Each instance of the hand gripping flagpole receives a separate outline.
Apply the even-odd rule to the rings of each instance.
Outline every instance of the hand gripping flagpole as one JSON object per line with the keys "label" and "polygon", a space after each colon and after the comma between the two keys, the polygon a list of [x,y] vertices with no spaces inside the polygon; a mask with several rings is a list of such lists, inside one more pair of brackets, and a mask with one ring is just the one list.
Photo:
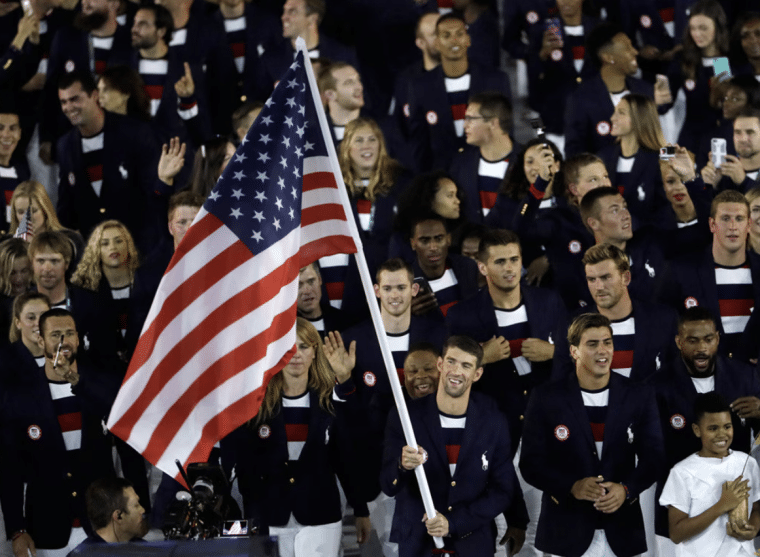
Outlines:
{"label": "hand gripping flagpole", "polygon": [[[317,86],[305,41],[299,37],[296,42],[296,49],[303,53],[306,71],[322,134],[327,148],[328,158],[337,182],[340,198],[347,218],[349,230],[357,247],[356,260],[364,292],[367,299],[375,331],[382,355],[407,444],[413,448],[417,448],[416,440],[391,351],[383,325],[367,263],[362,250],[362,245],[351,208],[332,138],[328,133],[329,127]],[[427,516],[431,518],[436,515],[435,509],[423,465],[416,467],[415,472]],[[441,537],[435,537],[434,541],[437,548],[441,549],[444,545]]]}

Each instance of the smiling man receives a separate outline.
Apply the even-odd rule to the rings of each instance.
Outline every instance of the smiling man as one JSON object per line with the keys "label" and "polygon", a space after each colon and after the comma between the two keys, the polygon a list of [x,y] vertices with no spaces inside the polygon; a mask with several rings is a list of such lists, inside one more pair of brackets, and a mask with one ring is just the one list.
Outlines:
{"label": "smiling man", "polygon": [[[432,535],[443,537],[445,550],[461,555],[494,555],[496,532],[494,518],[508,506],[514,495],[515,477],[509,451],[509,434],[505,418],[485,395],[472,392],[472,386],[484,373],[481,364],[483,353],[479,344],[469,337],[451,336],[445,343],[442,355],[437,361],[440,379],[435,395],[411,401],[409,412],[418,443],[416,449],[406,445],[398,416],[391,416],[387,427],[381,481],[385,494],[397,497],[391,539],[399,544],[399,556],[406,557],[429,555],[433,547]],[[426,515],[412,471],[419,465],[424,466],[437,515],[430,517]]]}
{"label": "smiling man", "polygon": [[536,543],[539,550],[560,556],[602,554],[631,557],[647,550],[639,495],[655,481],[664,452],[653,392],[648,388],[633,385],[625,378],[610,371],[614,349],[610,321],[601,314],[583,314],[574,320],[568,331],[568,341],[576,372],[562,380],[539,387],[531,399],[526,413],[520,465],[520,469],[526,481],[544,492]]}
{"label": "smiling man", "polygon": [[755,253],[746,251],[749,228],[749,203],[739,191],[727,190],[715,196],[711,206],[709,225],[713,237],[711,246],[696,255],[686,255],[670,263],[670,275],[661,296],[663,303],[675,304],[677,309],[699,306],[709,309],[714,315],[719,316],[718,329],[722,337],[720,348],[721,354],[745,361],[757,358],[760,345],[760,314],[751,310],[760,306],[760,259]]}
{"label": "smiling man", "polygon": [[[733,450],[749,452],[752,446],[752,429],[757,430],[760,420],[760,384],[753,368],[741,362],[727,358],[719,353],[719,346],[723,339],[714,314],[704,307],[695,307],[686,310],[681,316],[675,341],[678,351],[659,374],[652,377],[652,384],[656,393],[666,449],[666,465],[658,482],[658,499],[669,470],[677,463],[700,449],[702,443],[692,434],[692,426],[695,422],[693,409],[698,393],[716,392],[731,403],[731,416],[734,432]],[[659,546],[673,546],[668,537],[667,510],[658,504],[656,516],[657,541]]]}
{"label": "smiling man", "polygon": [[409,131],[416,160],[420,166],[420,170],[447,168],[458,149],[465,146],[464,128],[467,103],[471,95],[485,91],[496,91],[511,99],[509,81],[506,74],[470,62],[467,52],[471,42],[465,22],[460,15],[449,13],[440,17],[436,23],[434,47],[440,52],[441,65],[412,78],[409,89]]}

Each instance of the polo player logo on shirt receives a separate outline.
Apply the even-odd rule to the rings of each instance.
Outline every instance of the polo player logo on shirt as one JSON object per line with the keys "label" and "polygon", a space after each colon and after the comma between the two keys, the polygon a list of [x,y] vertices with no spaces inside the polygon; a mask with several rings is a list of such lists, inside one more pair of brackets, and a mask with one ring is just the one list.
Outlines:
{"label": "polo player logo on shirt", "polygon": [[526,17],[527,22],[531,24],[533,24],[537,23],[539,19],[539,15],[536,11],[530,10],[532,11],[527,12]]}
{"label": "polo player logo on shirt", "polygon": [[363,378],[364,383],[369,387],[372,387],[376,385],[377,379],[375,375],[375,374],[370,371],[368,371],[364,373]]}
{"label": "polo player logo on shirt", "polygon": [[403,106],[403,113],[407,118],[410,117],[410,110],[409,103],[405,103]]}
{"label": "polo player logo on shirt", "polygon": [[325,431],[325,445],[328,445],[329,443],[330,436],[329,431],[329,426],[328,426]]}
{"label": "polo player logo on shirt", "polygon": [[123,163],[121,163],[118,168],[119,171],[123,180],[127,180],[128,178],[128,173],[127,169],[123,166]]}
{"label": "polo player logo on shirt", "polygon": [[647,29],[651,27],[652,23],[652,22],[651,18],[647,15],[642,15],[640,18],[640,23],[642,27],[647,28]]}
{"label": "polo player logo on shirt", "polygon": [[643,188],[643,184],[639,184],[637,190],[638,200],[640,201],[644,201],[646,197],[646,193]]}
{"label": "polo player logo on shirt", "polygon": [[482,469],[483,471],[487,471],[489,466],[489,463],[486,457],[486,455],[487,451],[482,454],[481,458],[482,464]]}
{"label": "polo player logo on shirt", "polygon": [[656,273],[655,274],[655,269],[650,265],[648,260],[647,260],[644,265],[644,266],[650,277],[650,278],[654,278]]}
{"label": "polo player logo on shirt", "polygon": [[632,428],[632,424],[629,424],[627,431],[628,440],[629,444],[633,444],[634,440],[634,434]]}
{"label": "polo player logo on shirt", "polygon": [[436,112],[431,110],[426,113],[426,118],[427,122],[431,125],[433,125],[437,124],[438,120],[438,116]]}
{"label": "polo player logo on shirt", "polygon": [[562,60],[563,56],[563,52],[560,50],[553,50],[551,53],[551,57],[553,61],[558,62]]}
{"label": "polo player logo on shirt", "polygon": [[28,435],[31,440],[36,441],[40,439],[41,437],[41,428],[37,425],[30,425],[27,431]]}
{"label": "polo player logo on shirt", "polygon": [[660,354],[659,352],[656,356],[655,360],[656,364],[656,370],[660,370],[661,366]]}
{"label": "polo player logo on shirt", "polygon": [[560,441],[566,441],[569,437],[570,433],[568,427],[564,425],[559,425],[555,428],[554,433],[555,437]]}
{"label": "polo player logo on shirt", "polygon": [[267,439],[271,434],[271,427],[265,424],[260,427],[258,431],[258,436],[262,439]]}
{"label": "polo player logo on shirt", "polygon": [[693,91],[694,90],[696,85],[694,80],[692,79],[687,79],[684,84],[685,88],[689,91]]}
{"label": "polo player logo on shirt", "polygon": [[670,419],[670,423],[673,428],[677,430],[683,429],[686,423],[685,419],[682,415],[678,414],[674,414]]}
{"label": "polo player logo on shirt", "polygon": [[602,136],[605,136],[609,134],[611,130],[610,129],[610,124],[606,121],[601,121],[597,124],[596,129],[597,133]]}
{"label": "polo player logo on shirt", "polygon": [[684,304],[687,309],[694,307],[696,307],[699,305],[697,299],[693,297],[690,296],[685,299]]}

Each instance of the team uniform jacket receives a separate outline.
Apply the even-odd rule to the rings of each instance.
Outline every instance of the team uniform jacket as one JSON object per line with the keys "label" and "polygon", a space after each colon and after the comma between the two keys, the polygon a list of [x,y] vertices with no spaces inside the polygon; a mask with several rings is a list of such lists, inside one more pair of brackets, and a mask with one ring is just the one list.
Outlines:
{"label": "team uniform jacket", "polygon": [[632,170],[628,173],[624,174],[627,184],[622,182],[618,175],[617,168],[618,160],[621,155],[620,145],[614,143],[596,152],[604,163],[608,173],[612,186],[618,189],[625,200],[633,218],[634,231],[645,224],[654,224],[653,216],[660,207],[670,205],[665,196],[662,181],[659,164],[659,153],[641,147],[635,155]]}
{"label": "team uniform jacket", "polygon": [[[664,458],[664,451],[654,394],[648,387],[632,384],[624,377],[611,372],[609,386],[609,405],[604,430],[604,441],[601,460],[598,455],[576,375],[536,388],[530,400],[526,415],[520,461],[520,469],[526,481],[543,491],[542,507],[536,537],[536,548],[542,551],[568,557],[579,557],[589,548],[595,529],[603,529],[610,547],[618,557],[629,557],[645,552],[646,546],[643,520],[638,496],[656,480]],[[627,486],[630,496],[615,513],[604,514],[594,509],[593,502],[577,500],[571,493],[572,485],[581,478],[602,476],[606,481],[621,482]]]}
{"label": "team uniform jacket", "polygon": [[[453,478],[451,475],[435,396],[431,395],[411,402],[409,412],[417,443],[428,452],[428,460],[423,464],[436,510],[445,515],[449,523],[449,539],[457,555],[468,556],[492,555],[497,531],[493,519],[507,507],[514,495],[513,486],[517,484],[509,450],[510,443],[507,423],[492,401],[484,395],[471,392],[466,415],[465,431]],[[430,555],[433,542],[421,520],[425,513],[413,471],[407,471],[399,467],[399,458],[406,443],[397,413],[388,419],[382,469],[381,484],[386,495],[397,497],[391,533],[391,541],[399,543],[399,557]]]}
{"label": "team uniform jacket", "polygon": [[365,506],[354,497],[356,480],[353,476],[362,473],[356,465],[347,432],[344,413],[348,410],[342,406],[350,402],[333,402],[336,416],[320,408],[318,395],[310,390],[310,406],[308,436],[298,460],[294,462],[289,461],[285,423],[282,411],[255,427],[244,425],[222,441],[222,458],[235,465],[241,493],[244,501],[244,515],[262,526],[284,526],[292,514],[300,524],[310,526],[327,524],[341,520],[341,507],[339,491],[335,479],[336,469],[341,475],[341,484],[357,516],[369,516]]}
{"label": "team uniform jacket", "polygon": [[[663,303],[669,303],[679,310],[696,305],[708,308],[717,317],[721,316],[715,274],[715,266],[711,246],[700,253],[687,255],[670,263],[670,270],[662,296]],[[757,312],[753,311],[739,342],[732,345],[721,340],[719,348],[721,354],[745,361],[757,357],[760,340],[760,323]],[[760,307],[760,256],[748,250],[747,261],[751,270],[755,309]],[[718,331],[723,334],[724,330],[720,319],[718,319]]]}
{"label": "team uniform jacket", "polygon": [[[420,170],[447,169],[452,158],[459,148],[465,146],[465,138],[456,136],[451,106],[446,90],[443,69],[439,66],[432,70],[417,75],[410,81],[409,92],[409,122],[410,144],[414,152],[414,158],[419,162]],[[488,69],[470,62],[468,72],[471,78],[468,96],[485,91],[497,91],[511,99],[511,93],[507,74],[500,71]]]}
{"label": "team uniform jacket", "polygon": [[108,219],[115,219],[125,224],[134,238],[141,252],[147,253],[163,229],[159,224],[159,214],[166,211],[159,192],[155,192],[157,165],[160,150],[154,142],[152,133],[148,124],[123,116],[106,112],[105,118],[103,147],[101,157],[103,168],[103,181],[100,197],[95,194],[84,166],[80,132],[76,128],[71,130],[58,141],[60,171],[59,194],[57,212],[62,224],[70,228],[80,230],[86,237],[98,223]]}
{"label": "team uniform jacket", "polygon": [[1,443],[0,470],[0,500],[4,514],[6,530],[9,535],[22,529],[27,529],[38,548],[51,549],[64,547],[68,541],[74,517],[80,518],[83,525],[87,524],[84,501],[85,488],[95,479],[113,472],[110,443],[101,422],[106,418],[119,387],[108,375],[79,363],[80,382],[72,389],[79,401],[82,414],[81,448],[75,461],[68,455],[45,375],[35,362],[26,360],[33,368],[27,368],[12,381],[5,384],[1,395],[0,418]]}
{"label": "team uniform jacket", "polygon": [[[661,424],[666,450],[665,458],[667,467],[662,470],[662,476],[658,479],[657,502],[671,467],[701,448],[701,442],[694,434],[691,427],[694,422],[693,410],[697,392],[680,354],[676,354],[662,372],[652,377],[649,382],[655,390]],[[714,376],[715,384],[714,391],[720,394],[730,404],[739,397],[750,396],[760,397],[760,382],[754,369],[748,365],[719,355],[716,361]],[[755,419],[745,420],[739,418],[733,411],[731,414],[734,432],[731,448],[749,453],[752,447],[752,428],[757,433],[760,420]],[[656,508],[656,530],[659,535],[668,536],[667,510],[658,504]]]}
{"label": "team uniform jacket", "polygon": [[[641,301],[632,300],[635,329],[635,342],[633,352],[633,363],[629,379],[633,382],[643,381],[663,368],[671,358],[675,348],[674,339],[677,332],[677,315],[670,307]],[[566,335],[562,335],[557,338],[557,344],[552,371],[552,377],[558,379],[574,373],[574,365],[570,355],[569,343]],[[568,325],[576,317],[584,313],[598,313],[596,305],[592,305],[572,312]]]}
{"label": "team uniform jacket", "polygon": [[[547,132],[561,135],[566,132],[565,121],[565,109],[570,96],[582,82],[595,76],[599,71],[587,55],[584,55],[584,63],[580,72],[575,69],[573,51],[566,39],[562,50],[553,51],[562,54],[550,56],[543,62],[538,56],[547,24],[530,27],[528,58],[528,68],[530,88],[530,106],[540,113]],[[583,16],[582,24],[585,38],[598,22],[595,18]]]}
{"label": "team uniform jacket", "polygon": [[[514,451],[522,434],[523,419],[530,394],[533,388],[545,382],[549,378],[552,360],[531,364],[532,372],[521,377],[516,371],[509,358],[484,366],[484,374],[474,387],[478,390],[491,396],[496,400],[500,409],[508,418]],[[493,302],[487,288],[483,288],[474,296],[452,307],[447,316],[447,324],[450,335],[466,335],[482,343],[500,334]],[[551,342],[566,335],[566,318],[564,306],[558,294],[550,290],[521,285],[522,300],[526,308],[531,337]]]}
{"label": "team uniform jacket", "polygon": [[[565,151],[567,157],[584,152],[598,153],[604,148],[615,144],[615,138],[610,134],[612,126],[610,119],[614,111],[614,106],[608,90],[600,75],[584,80],[571,95],[567,103],[567,110],[565,114],[564,126],[566,142]],[[632,93],[637,93],[653,98],[654,94],[653,85],[633,77],[625,77],[626,90]],[[607,170],[611,173],[615,166],[607,165]],[[655,169],[659,176],[659,166],[655,165]],[[610,175],[613,186],[617,184]]]}

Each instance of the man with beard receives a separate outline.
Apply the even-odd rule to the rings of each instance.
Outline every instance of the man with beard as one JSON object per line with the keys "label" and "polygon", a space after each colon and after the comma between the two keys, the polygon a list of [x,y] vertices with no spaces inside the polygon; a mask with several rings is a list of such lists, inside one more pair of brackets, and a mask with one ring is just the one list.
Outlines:
{"label": "man with beard", "polygon": [[[701,448],[700,440],[693,435],[691,426],[694,422],[693,407],[698,393],[716,392],[731,402],[732,420],[734,433],[732,449],[749,453],[752,446],[752,430],[758,431],[760,424],[760,383],[753,368],[743,363],[719,354],[719,344],[721,337],[715,316],[705,307],[693,307],[685,311],[680,318],[675,342],[679,352],[666,368],[652,377],[651,384],[655,388],[666,451],[666,467],[658,480],[657,501],[670,469],[676,464]],[[672,546],[668,536],[667,509],[659,505],[656,509],[656,529],[658,545]]]}
{"label": "man with beard", "polygon": [[3,392],[0,407],[0,502],[4,511],[6,529],[12,541],[15,557],[26,557],[29,551],[40,557],[60,554],[50,550],[71,550],[85,538],[86,519],[84,497],[86,487],[96,478],[113,472],[109,439],[101,423],[107,416],[119,386],[108,373],[102,373],[77,359],[79,338],[74,317],[65,309],[51,309],[40,316],[40,337],[38,342],[45,355],[45,365],[35,377],[10,385]]}
{"label": "man with beard", "polygon": [[[522,285],[522,253],[519,239],[514,232],[505,230],[491,230],[481,238],[477,259],[480,272],[486,278],[487,286],[476,294],[452,307],[447,316],[447,323],[450,334],[467,334],[480,343],[484,351],[484,373],[476,389],[495,398],[499,407],[508,417],[512,444],[510,454],[514,457],[521,439],[524,415],[528,400],[533,389],[548,380],[555,351],[553,343],[565,333],[566,318],[563,302],[554,291]],[[532,555],[541,500],[541,492],[526,483],[518,470],[518,476],[531,520],[528,526],[526,551]]]}
{"label": "man with beard", "polygon": [[[201,71],[179,58],[176,51],[169,49],[174,27],[171,13],[162,5],[147,5],[138,9],[135,15],[131,33],[132,45],[136,51],[132,59],[132,67],[138,71],[145,85],[145,91],[149,99],[153,127],[157,132],[157,138],[160,143],[169,143],[172,137],[179,137],[180,142],[186,142],[189,134],[193,146],[198,147],[210,134],[210,122],[204,100],[194,84],[203,76]],[[195,150],[191,147],[186,149],[184,170],[174,179],[183,184],[189,177]]]}
{"label": "man with beard", "polygon": [[734,120],[733,127],[733,136],[734,146],[737,156],[726,155],[726,159],[720,167],[716,169],[712,160],[702,169],[702,176],[704,181],[721,190],[730,189],[737,189],[743,193],[760,184],[760,109],[750,106],[745,106],[738,114]]}
{"label": "man with beard", "polygon": [[119,6],[119,0],[83,0],[80,13],[76,16],[73,27],[63,26],[56,34],[52,42],[43,98],[43,110],[40,123],[40,158],[49,165],[52,161],[52,150],[56,140],[71,126],[61,116],[58,107],[57,87],[62,75],[77,71],[100,75],[107,66],[128,63],[132,53],[129,28],[119,25],[116,18]]}

